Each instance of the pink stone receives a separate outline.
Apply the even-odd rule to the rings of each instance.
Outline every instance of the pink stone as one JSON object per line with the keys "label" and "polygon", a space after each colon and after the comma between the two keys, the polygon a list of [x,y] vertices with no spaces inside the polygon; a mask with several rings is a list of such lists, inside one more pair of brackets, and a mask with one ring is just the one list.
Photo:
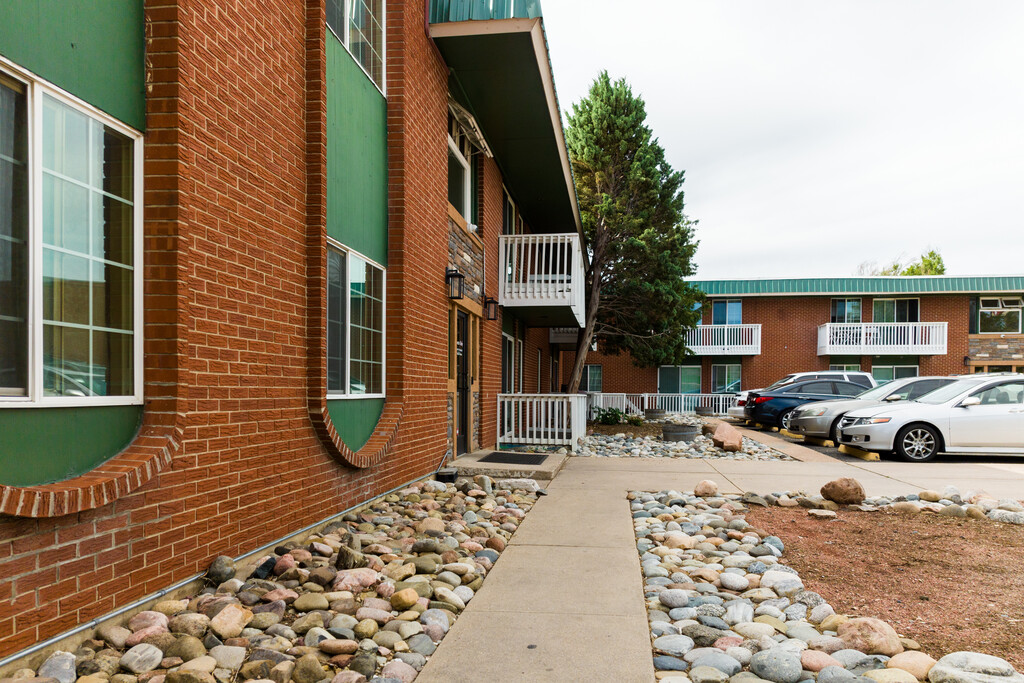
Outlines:
{"label": "pink stone", "polygon": [[126,638],[125,643],[126,647],[133,647],[141,643],[148,637],[168,632],[167,626],[153,625],[134,632]]}
{"label": "pink stone", "polygon": [[310,550],[320,556],[325,557],[329,557],[333,554],[333,550],[330,546],[323,543],[315,542],[310,543]]}
{"label": "pink stone", "polygon": [[393,618],[390,612],[378,609],[363,607],[356,611],[355,618],[358,620],[370,619],[380,624],[386,623]]}
{"label": "pink stone", "polygon": [[305,549],[297,548],[292,550],[288,553],[298,562],[309,562],[312,558],[312,553]]}
{"label": "pink stone", "polygon": [[443,639],[445,632],[441,626],[437,624],[425,624],[423,628],[424,633],[430,638],[432,642],[437,643]]}
{"label": "pink stone", "polygon": [[[392,608],[390,601],[378,598],[369,597],[363,600],[363,607],[390,612]],[[387,584],[390,585],[393,587],[393,584]]]}
{"label": "pink stone", "polygon": [[696,486],[694,490],[694,495],[702,497],[715,497],[718,493],[718,487],[717,483],[711,480],[701,480]]}
{"label": "pink stone", "polygon": [[809,649],[802,651],[800,655],[802,668],[809,671],[818,672],[828,666],[843,666],[840,662],[824,652]]}
{"label": "pink stone", "polygon": [[715,446],[727,452],[738,452],[742,450],[742,436],[736,428],[726,422],[720,422],[712,436],[712,440]]}
{"label": "pink stone", "polygon": [[318,646],[320,650],[330,655],[347,654],[354,654],[358,649],[358,642],[353,640],[341,639],[328,639],[320,642]]}
{"label": "pink stone", "polygon": [[383,667],[381,674],[382,678],[392,678],[400,680],[403,683],[412,683],[417,674],[416,670],[408,664],[400,660],[392,660]]}
{"label": "pink stone", "polygon": [[136,631],[158,625],[166,628],[168,625],[168,617],[160,612],[152,611],[141,611],[129,620],[128,626],[132,631]]}
{"label": "pink stone", "polygon": [[724,651],[730,647],[739,646],[743,642],[743,638],[737,637],[726,636],[717,639],[714,643],[713,646]]}
{"label": "pink stone", "polygon": [[378,582],[379,578],[378,572],[371,568],[364,567],[340,571],[336,577],[334,583],[334,591],[358,591],[364,588],[368,588]]}
{"label": "pink stone", "polygon": [[390,582],[382,582],[376,587],[377,594],[384,598],[390,598],[394,594],[395,590],[395,585]]}
{"label": "pink stone", "polygon": [[222,638],[232,638],[237,637],[253,617],[254,613],[238,604],[232,604],[227,606],[216,615],[210,622],[210,627],[216,634]]}
{"label": "pink stone", "polygon": [[279,576],[288,570],[296,567],[297,563],[294,557],[289,554],[285,554],[278,559],[273,569],[273,573]]}
{"label": "pink stone", "polygon": [[367,680],[364,675],[352,670],[344,670],[335,675],[331,682],[332,683],[366,683]]}
{"label": "pink stone", "polygon": [[299,597],[297,592],[293,590],[285,588],[279,588],[265,593],[260,599],[266,602],[271,602],[279,600],[289,604]]}
{"label": "pink stone", "polygon": [[471,552],[477,552],[483,549],[483,547],[481,544],[474,541],[464,541],[459,546]]}

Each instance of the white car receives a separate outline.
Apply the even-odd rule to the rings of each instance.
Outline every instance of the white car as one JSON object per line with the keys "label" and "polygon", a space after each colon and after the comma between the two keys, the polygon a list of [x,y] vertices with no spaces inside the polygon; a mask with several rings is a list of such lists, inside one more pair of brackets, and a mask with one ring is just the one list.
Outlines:
{"label": "white car", "polygon": [[969,454],[1024,454],[1024,374],[1005,374],[994,376],[964,377],[915,400],[851,411],[841,421],[838,436],[840,443],[870,451],[891,452],[908,461],[921,462],[932,460],[940,453]]}
{"label": "white car", "polygon": [[736,394],[737,403],[727,410],[727,416],[735,418],[745,420],[745,406],[747,397],[750,391],[763,392],[774,390],[797,381],[807,379],[823,379],[846,380],[863,386],[867,389],[877,386],[877,382],[870,373],[861,371],[822,371],[792,372],[765,388],[742,391]]}

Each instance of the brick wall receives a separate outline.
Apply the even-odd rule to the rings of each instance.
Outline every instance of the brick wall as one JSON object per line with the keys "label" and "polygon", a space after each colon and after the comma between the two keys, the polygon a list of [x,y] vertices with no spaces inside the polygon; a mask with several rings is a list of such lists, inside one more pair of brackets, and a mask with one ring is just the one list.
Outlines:
{"label": "brick wall", "polygon": [[[375,468],[344,467],[310,419],[323,379],[314,356],[322,312],[323,163],[323,5],[283,1],[202,3],[194,0],[147,0],[148,82],[146,154],[146,424],[138,442],[152,440],[158,426],[182,423],[165,467],[146,465],[148,481],[110,503],[74,514],[38,519],[0,516],[0,655],[9,654],[203,570],[216,554],[238,555],[432,470],[445,450],[446,373],[447,305],[443,276],[448,257],[446,158],[447,73],[424,33],[423,2],[388,2],[389,243],[388,312],[388,410],[399,409]],[[484,386],[495,387],[501,363],[485,363]],[[487,354],[499,353],[491,335]]]}

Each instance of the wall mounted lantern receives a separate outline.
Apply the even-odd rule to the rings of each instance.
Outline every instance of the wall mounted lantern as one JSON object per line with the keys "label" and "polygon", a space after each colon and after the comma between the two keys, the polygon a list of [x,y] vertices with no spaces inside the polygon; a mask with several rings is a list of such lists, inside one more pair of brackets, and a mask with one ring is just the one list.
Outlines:
{"label": "wall mounted lantern", "polygon": [[457,268],[446,268],[445,274],[445,278],[448,289],[448,298],[454,300],[460,300],[464,298],[465,292],[465,275],[459,272]]}
{"label": "wall mounted lantern", "polygon": [[497,320],[498,314],[498,301],[491,297],[485,297],[484,308],[485,318],[488,320]]}

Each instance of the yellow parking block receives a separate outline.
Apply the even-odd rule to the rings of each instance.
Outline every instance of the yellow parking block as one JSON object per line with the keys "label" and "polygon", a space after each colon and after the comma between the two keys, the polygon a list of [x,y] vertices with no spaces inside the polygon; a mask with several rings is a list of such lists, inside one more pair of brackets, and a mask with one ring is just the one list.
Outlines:
{"label": "yellow parking block", "polygon": [[818,446],[825,447],[835,446],[836,445],[832,440],[823,438],[804,435],[803,438],[805,442],[811,444]]}
{"label": "yellow parking block", "polygon": [[779,434],[791,438],[797,439],[804,438],[800,434],[789,432],[791,431],[779,428]]}
{"label": "yellow parking block", "polygon": [[875,462],[880,461],[880,457],[879,453],[866,451],[849,445],[841,445],[839,448],[840,452],[862,459],[866,461]]}

